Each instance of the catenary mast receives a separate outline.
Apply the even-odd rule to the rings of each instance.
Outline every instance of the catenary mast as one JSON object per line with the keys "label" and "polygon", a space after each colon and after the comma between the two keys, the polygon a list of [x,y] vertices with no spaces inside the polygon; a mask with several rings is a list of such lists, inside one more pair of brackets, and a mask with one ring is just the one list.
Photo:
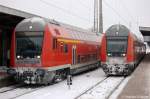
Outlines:
{"label": "catenary mast", "polygon": [[94,32],[101,33],[103,33],[103,23],[102,10],[102,0],[94,0]]}

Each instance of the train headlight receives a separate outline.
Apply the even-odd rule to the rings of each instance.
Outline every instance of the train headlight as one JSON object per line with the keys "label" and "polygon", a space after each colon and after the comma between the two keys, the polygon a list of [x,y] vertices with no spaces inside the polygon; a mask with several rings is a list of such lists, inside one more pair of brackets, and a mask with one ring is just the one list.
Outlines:
{"label": "train headlight", "polygon": [[111,56],[111,54],[109,53],[106,55]]}
{"label": "train headlight", "polygon": [[18,55],[17,58],[20,59],[22,57]]}
{"label": "train headlight", "polygon": [[122,56],[126,56],[126,54],[122,54]]}
{"label": "train headlight", "polygon": [[40,57],[42,56],[37,56],[38,59],[42,58]]}

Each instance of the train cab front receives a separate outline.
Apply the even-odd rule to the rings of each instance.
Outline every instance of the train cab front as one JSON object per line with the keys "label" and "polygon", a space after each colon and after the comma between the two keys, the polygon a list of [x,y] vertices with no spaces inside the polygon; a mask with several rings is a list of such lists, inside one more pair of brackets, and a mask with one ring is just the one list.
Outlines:
{"label": "train cab front", "polygon": [[118,38],[114,37],[107,37],[107,50],[106,55],[107,59],[105,63],[102,64],[102,66],[106,74],[107,73],[109,75],[114,75],[119,74],[117,75],[121,74],[120,75],[124,72],[125,68],[126,56],[127,52],[126,54],[127,46],[127,37]]}
{"label": "train cab front", "polygon": [[13,40],[12,49],[11,49],[14,56],[12,57],[14,57],[11,61],[13,60],[14,65],[12,69],[8,70],[8,73],[15,76],[16,80],[18,80],[28,84],[32,83],[33,84],[40,82],[40,77],[43,76],[44,76],[45,70],[43,69],[42,68],[41,55],[42,57],[42,48],[44,36],[44,31],[45,23],[42,19],[38,18],[29,18],[31,19],[26,19],[21,22],[17,25],[14,33]]}
{"label": "train cab front", "polygon": [[119,25],[115,25],[113,26],[107,30],[106,34],[105,35],[105,43],[106,41],[105,45],[106,49],[105,54],[105,59],[106,57],[105,61],[102,61],[101,64],[103,69],[107,76],[108,75],[128,75],[129,71],[128,69],[129,65],[127,62],[127,57],[128,41],[128,35],[129,31],[125,29],[123,29],[125,28]]}

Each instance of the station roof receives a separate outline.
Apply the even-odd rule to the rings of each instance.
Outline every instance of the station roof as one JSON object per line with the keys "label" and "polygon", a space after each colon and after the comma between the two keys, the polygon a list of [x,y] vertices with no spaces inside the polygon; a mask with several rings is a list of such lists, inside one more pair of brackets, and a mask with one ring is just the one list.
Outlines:
{"label": "station roof", "polygon": [[36,15],[35,15],[25,12],[11,8],[3,6],[4,5],[0,5],[0,31],[3,30],[12,30],[16,25],[18,23],[25,18],[33,17],[34,16],[38,16]]}
{"label": "station roof", "polygon": [[140,30],[143,36],[150,36],[150,27],[139,27]]}
{"label": "station roof", "polygon": [[32,14],[22,11],[11,8],[1,5],[0,6],[0,13],[6,13],[12,15],[21,17],[28,18],[35,16],[38,16],[33,14]]}

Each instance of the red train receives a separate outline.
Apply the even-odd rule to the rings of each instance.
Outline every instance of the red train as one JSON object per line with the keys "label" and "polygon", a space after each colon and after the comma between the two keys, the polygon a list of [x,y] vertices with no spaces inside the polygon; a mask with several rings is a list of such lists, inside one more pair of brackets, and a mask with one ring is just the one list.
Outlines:
{"label": "red train", "polygon": [[103,36],[102,39],[100,53],[101,65],[103,69],[107,76],[112,75],[122,75],[126,76],[132,73],[132,72],[138,64],[145,54],[146,48],[144,42],[137,38],[137,36],[132,33],[128,28],[123,25],[122,25],[116,24],[118,25],[112,25],[106,32]]}
{"label": "red train", "polygon": [[65,78],[67,74],[68,68],[71,72],[71,74],[75,74],[93,68],[98,67],[100,61],[98,56],[100,52],[100,36],[97,36],[96,33],[89,32],[79,28],[64,24],[57,22],[53,20],[46,20],[48,19],[34,17],[34,18],[25,19],[16,26],[12,39],[11,54],[11,69],[7,70],[9,74],[14,75],[17,81],[23,82],[29,84],[47,84],[59,78]]}

